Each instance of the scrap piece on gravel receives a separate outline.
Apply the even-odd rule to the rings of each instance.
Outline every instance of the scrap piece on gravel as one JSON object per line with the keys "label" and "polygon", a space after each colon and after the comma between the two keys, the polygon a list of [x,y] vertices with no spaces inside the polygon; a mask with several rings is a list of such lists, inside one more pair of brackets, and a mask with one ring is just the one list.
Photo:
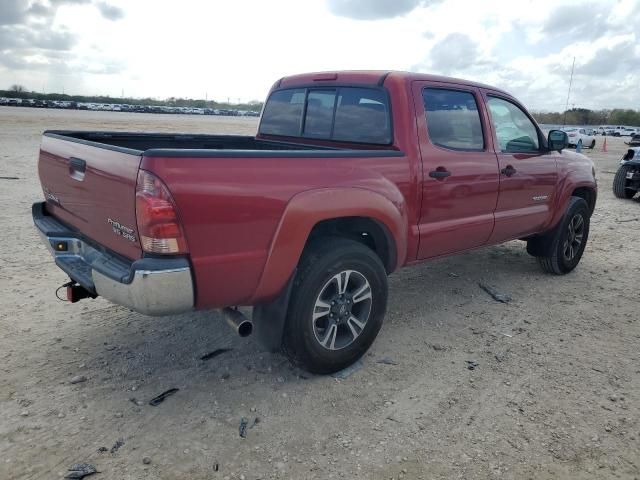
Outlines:
{"label": "scrap piece on gravel", "polygon": [[497,290],[491,286],[487,285],[483,283],[478,283],[479,287],[483,289],[486,292],[495,300],[502,303],[508,303],[512,300],[511,296],[507,294],[501,293]]}
{"label": "scrap piece on gravel", "polygon": [[200,357],[200,360],[205,360],[205,361],[213,358],[217,356],[232,350],[231,348],[221,348],[215,350]]}
{"label": "scrap piece on gravel", "polygon": [[242,417],[240,422],[239,429],[239,434],[241,438],[246,438],[246,431],[248,423],[247,419],[243,417]]}
{"label": "scrap piece on gravel", "polygon": [[64,478],[71,479],[80,479],[98,472],[94,466],[90,464],[86,463],[82,463],[78,464],[74,464],[68,469],[69,473]]}
{"label": "scrap piece on gravel", "polygon": [[115,454],[119,449],[121,447],[125,444],[124,440],[121,438],[119,438],[114,444],[110,450],[111,455],[112,454]]}
{"label": "scrap piece on gravel", "polygon": [[375,362],[377,363],[389,365],[398,365],[398,363],[389,357],[383,357],[379,359]]}
{"label": "scrap piece on gravel", "polygon": [[138,406],[143,406],[144,404],[145,403],[141,401],[136,399],[135,397],[131,397],[130,396],[129,401]]}
{"label": "scrap piece on gravel", "polygon": [[333,374],[336,379],[345,379],[347,378],[360,369],[364,366],[363,361],[359,360],[354,363],[348,367]]}
{"label": "scrap piece on gravel", "polygon": [[467,367],[469,370],[473,370],[480,365],[476,362],[471,360],[467,360],[466,363],[467,363]]}
{"label": "scrap piece on gravel", "polygon": [[84,382],[88,379],[83,375],[79,375],[74,377],[70,380],[70,384],[75,384]]}
{"label": "scrap piece on gravel", "polygon": [[149,405],[154,406],[156,406],[163,402],[166,398],[174,394],[180,390],[177,388],[172,388],[168,390],[155,397],[151,400],[149,401]]}

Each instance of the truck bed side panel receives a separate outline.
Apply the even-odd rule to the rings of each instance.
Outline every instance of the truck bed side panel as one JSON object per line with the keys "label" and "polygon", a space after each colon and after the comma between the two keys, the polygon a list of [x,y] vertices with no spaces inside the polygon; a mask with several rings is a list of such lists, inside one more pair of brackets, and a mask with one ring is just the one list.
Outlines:
{"label": "truck bed side panel", "polygon": [[176,202],[178,213],[185,230],[196,281],[196,308],[205,308],[245,304],[266,299],[254,298],[273,239],[288,202],[300,192],[329,188],[356,188],[373,191],[388,198],[398,209],[406,209],[409,225],[415,222],[416,184],[410,181],[412,160],[399,152],[390,152],[389,156],[341,158],[285,157],[216,157],[213,151],[211,158],[170,157],[144,157],[140,167],[157,175],[166,183]]}

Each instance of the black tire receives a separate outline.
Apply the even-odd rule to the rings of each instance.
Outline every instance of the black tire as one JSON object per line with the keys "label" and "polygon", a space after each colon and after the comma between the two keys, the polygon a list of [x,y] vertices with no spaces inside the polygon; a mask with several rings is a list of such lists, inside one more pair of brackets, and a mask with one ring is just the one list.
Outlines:
{"label": "black tire", "polygon": [[621,165],[617,171],[614,178],[613,183],[613,191],[614,195],[618,198],[626,199],[630,199],[637,193],[635,190],[626,188],[627,182],[626,176],[628,172],[632,170],[629,166],[625,165]]}
{"label": "black tire", "polygon": [[589,148],[592,150],[595,148],[596,144],[596,140],[594,139],[591,144]]}
{"label": "black tire", "polygon": [[[381,261],[374,251],[358,242],[346,238],[328,237],[315,242],[306,248],[300,261],[294,282],[286,320],[282,347],[284,352],[294,364],[313,373],[323,374],[336,372],[352,364],[366,352],[375,339],[381,327],[386,311],[388,291],[386,271]],[[336,275],[342,277],[346,271],[351,271],[351,278],[359,279],[364,278],[370,287],[371,298],[363,301],[367,303],[367,319],[356,337],[352,324],[347,319],[338,325],[343,319],[341,310],[330,314],[341,319],[330,320],[327,314],[314,321],[314,314],[317,314],[317,302],[322,301],[329,303],[328,297],[320,297],[333,287],[338,294]],[[336,324],[330,346],[323,346],[320,336],[325,340],[330,337],[333,328],[332,323]],[[350,303],[349,312],[355,309],[357,294],[352,294]],[[341,337],[345,346],[334,349]],[[317,326],[325,321],[324,332],[322,326]],[[348,344],[349,336],[354,337]],[[361,301],[357,305],[363,307]],[[350,280],[344,282],[347,286]]]}
{"label": "black tire", "polygon": [[[584,251],[588,238],[590,222],[590,210],[588,205],[585,200],[579,197],[571,197],[567,211],[558,225],[553,231],[544,236],[543,242],[547,243],[543,247],[545,254],[538,256],[539,264],[545,272],[560,275],[566,274],[572,271],[579,263]],[[572,240],[571,235],[570,225],[575,226],[577,223],[576,218],[580,219],[581,225],[579,246],[575,244],[575,239],[577,235]],[[572,246],[569,253],[568,246]]]}
{"label": "black tire", "polygon": [[582,141],[581,139],[577,142],[576,147],[576,149],[582,149]]}

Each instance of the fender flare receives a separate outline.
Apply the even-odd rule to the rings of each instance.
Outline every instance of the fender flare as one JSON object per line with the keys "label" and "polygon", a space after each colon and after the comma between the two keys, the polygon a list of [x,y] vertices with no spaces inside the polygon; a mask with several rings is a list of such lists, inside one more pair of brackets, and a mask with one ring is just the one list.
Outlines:
{"label": "fender flare", "polygon": [[258,286],[251,300],[251,304],[261,303],[277,296],[293,274],[313,227],[321,221],[345,217],[365,217],[370,218],[384,225],[393,238],[396,250],[396,268],[406,263],[407,249],[408,220],[405,202],[399,191],[394,201],[379,193],[363,188],[348,188],[332,188],[318,189],[302,192],[294,196],[287,204],[273,238]]}
{"label": "fender flare", "polygon": [[597,186],[592,183],[594,182],[586,181],[574,182],[576,183],[568,182],[564,182],[555,202],[554,213],[548,227],[549,230],[554,229],[563,217],[569,204],[573,192],[579,188],[588,188],[593,191],[595,196],[594,201],[595,203],[597,196]]}

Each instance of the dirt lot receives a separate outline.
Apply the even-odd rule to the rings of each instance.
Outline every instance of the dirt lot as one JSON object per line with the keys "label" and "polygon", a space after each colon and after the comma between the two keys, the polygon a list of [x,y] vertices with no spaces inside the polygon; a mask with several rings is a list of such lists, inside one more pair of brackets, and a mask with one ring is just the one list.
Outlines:
{"label": "dirt lot", "polygon": [[[254,133],[256,119],[58,111],[0,108],[0,164],[3,177],[0,181],[0,292],[0,479],[47,479],[63,477],[71,463],[90,462],[102,473],[91,478],[118,479],[309,479],[640,478],[640,363],[639,280],[640,202],[615,199],[611,192],[612,177],[624,147],[621,139],[608,139],[609,153],[600,152],[601,137],[595,152],[585,152],[594,159],[601,188],[586,254],[577,270],[564,278],[544,275],[519,241],[403,270],[390,278],[390,306],[384,327],[359,371],[344,379],[303,374],[278,355],[266,353],[253,341],[234,338],[216,313],[199,313],[161,318],[145,317],[99,299],[71,305],[56,300],[53,290],[67,279],[54,265],[33,229],[29,206],[42,197],[35,169],[40,135],[45,128]],[[509,305],[497,303],[477,286],[483,280],[515,298]],[[156,407],[146,404],[151,398],[174,386],[181,390]],[[200,356],[222,347],[233,350],[206,361]],[[240,418],[249,420],[246,438],[239,438]],[[80,374],[88,380],[72,385],[69,380]],[[466,368],[468,359],[479,363],[473,371]],[[393,364],[379,363],[386,356]]]}

